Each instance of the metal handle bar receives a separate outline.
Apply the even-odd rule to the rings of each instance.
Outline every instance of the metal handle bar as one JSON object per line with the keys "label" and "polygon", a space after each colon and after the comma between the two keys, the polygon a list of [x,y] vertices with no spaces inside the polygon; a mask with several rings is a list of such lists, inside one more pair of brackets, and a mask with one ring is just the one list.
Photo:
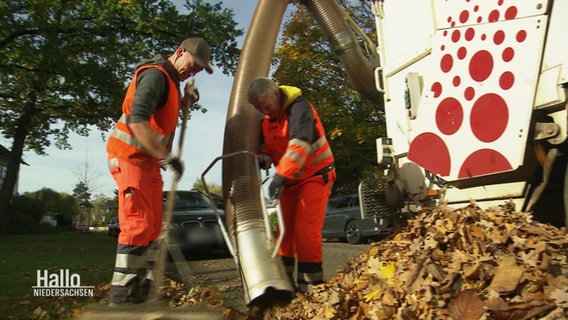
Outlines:
{"label": "metal handle bar", "polygon": [[[231,153],[216,157],[204,171],[201,176],[204,189],[211,202],[214,203],[213,198],[208,188],[205,177],[206,175],[218,161],[228,158],[245,155],[254,157],[255,161],[254,161],[257,174],[260,170],[258,165],[257,154],[246,150]],[[217,210],[216,206],[213,206],[214,212],[216,216],[222,232],[222,234],[227,244],[229,250],[232,256],[237,259],[238,252],[235,249],[222,220]],[[285,231],[284,225],[279,203],[277,203],[277,219],[279,231],[279,237],[276,242],[272,257],[275,257],[280,247]],[[268,240],[273,240],[272,234],[270,228],[269,218],[266,210],[262,188],[260,187],[262,211],[264,219],[266,236]],[[261,185],[268,180],[268,176],[262,181]]]}

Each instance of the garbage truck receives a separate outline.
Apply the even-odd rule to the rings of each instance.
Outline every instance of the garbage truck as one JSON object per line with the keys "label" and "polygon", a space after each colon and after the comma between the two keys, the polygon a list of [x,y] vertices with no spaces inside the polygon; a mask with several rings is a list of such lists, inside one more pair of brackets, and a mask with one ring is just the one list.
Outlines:
{"label": "garbage truck", "polygon": [[[568,30],[568,0],[369,0],[376,22],[376,41],[362,31],[335,0],[301,0],[328,37],[332,50],[338,55],[355,90],[373,102],[384,105],[387,137],[377,137],[377,161],[386,169],[383,177],[360,187],[360,194],[368,195],[388,211],[411,212],[445,203],[462,204],[474,201],[481,207],[513,204],[520,210],[533,212],[536,219],[561,226],[566,224],[567,144],[567,115],[566,90],[568,79],[568,47],[564,40],[564,30]],[[240,272],[247,305],[265,304],[275,296],[287,297],[294,290],[276,253],[278,243],[268,230],[258,166],[255,156],[259,151],[259,114],[247,101],[247,87],[257,77],[268,75],[280,27],[290,0],[259,0],[245,39],[234,80],[226,119],[223,152],[223,194],[227,229],[225,235]]]}
{"label": "garbage truck", "polygon": [[383,95],[386,117],[387,137],[377,138],[377,162],[386,166],[386,200],[391,205],[408,210],[445,203],[451,205],[474,201],[481,207],[514,203],[516,209],[533,213],[534,219],[560,226],[568,225],[567,205],[568,201],[567,142],[567,120],[568,48],[563,32],[568,26],[568,3],[564,1],[463,0],[403,1],[373,1],[372,7],[376,22],[377,50],[381,65],[375,69],[376,89]]}

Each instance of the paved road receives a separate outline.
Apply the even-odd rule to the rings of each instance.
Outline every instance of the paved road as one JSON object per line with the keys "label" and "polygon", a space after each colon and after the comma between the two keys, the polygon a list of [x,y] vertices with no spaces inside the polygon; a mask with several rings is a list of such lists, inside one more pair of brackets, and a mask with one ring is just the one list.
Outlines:
{"label": "paved road", "polygon": [[[206,255],[202,253],[193,253],[188,256],[188,264],[193,275],[189,278],[192,286],[212,287],[216,288],[223,298],[225,306],[244,312],[248,309],[244,301],[242,283],[238,273],[235,261],[232,257],[228,257],[219,252],[208,252]],[[337,275],[337,270],[341,270],[347,265],[349,258],[358,256],[362,252],[366,251],[370,246],[369,244],[354,245],[345,243],[335,242],[324,242],[323,246],[324,252],[324,275],[325,279],[331,279]]]}

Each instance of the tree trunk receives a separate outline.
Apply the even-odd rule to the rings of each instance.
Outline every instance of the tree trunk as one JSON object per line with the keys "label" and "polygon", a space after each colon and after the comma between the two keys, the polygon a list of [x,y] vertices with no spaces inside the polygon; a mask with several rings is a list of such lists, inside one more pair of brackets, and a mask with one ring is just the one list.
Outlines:
{"label": "tree trunk", "polygon": [[31,120],[35,112],[33,107],[25,109],[19,120],[10,152],[6,176],[0,188],[0,234],[6,234],[9,221],[8,209],[14,193],[14,189],[18,180],[21,162],[26,138],[29,132],[28,128],[31,124]]}

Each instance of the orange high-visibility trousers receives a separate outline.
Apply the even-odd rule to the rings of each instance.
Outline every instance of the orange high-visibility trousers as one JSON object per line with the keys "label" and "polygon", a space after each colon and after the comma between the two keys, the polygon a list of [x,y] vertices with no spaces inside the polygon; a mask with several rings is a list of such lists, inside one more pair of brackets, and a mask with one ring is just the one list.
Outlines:
{"label": "orange high-visibility trousers", "polygon": [[321,228],[322,230],[327,205],[333,183],[335,180],[335,172],[333,171],[328,174],[328,182],[324,181],[323,175],[317,175],[309,178],[297,184],[284,188],[281,193],[280,202],[285,230],[279,253],[283,257],[294,258],[296,254],[298,262],[310,262],[321,263],[323,259]]}
{"label": "orange high-visibility trousers", "polygon": [[116,161],[114,157],[116,165],[109,168],[118,188],[118,213],[119,223],[121,231],[118,238],[118,244],[140,246],[148,246],[150,242],[156,241],[160,235],[163,222],[163,202],[162,198],[163,182],[159,166],[146,169],[141,168],[123,160]]}

